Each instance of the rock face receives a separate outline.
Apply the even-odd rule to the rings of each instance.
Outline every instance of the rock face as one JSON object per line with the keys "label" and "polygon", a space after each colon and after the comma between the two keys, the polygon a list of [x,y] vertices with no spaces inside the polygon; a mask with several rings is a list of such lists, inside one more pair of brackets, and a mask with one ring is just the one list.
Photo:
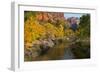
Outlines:
{"label": "rock face", "polygon": [[56,23],[60,20],[66,21],[65,20],[64,13],[58,12],[38,12],[37,16],[36,14],[37,20],[44,22]]}
{"label": "rock face", "polygon": [[76,31],[80,22],[79,19],[80,18],[75,17],[71,17],[67,19],[68,23],[69,24],[71,29],[74,31]]}

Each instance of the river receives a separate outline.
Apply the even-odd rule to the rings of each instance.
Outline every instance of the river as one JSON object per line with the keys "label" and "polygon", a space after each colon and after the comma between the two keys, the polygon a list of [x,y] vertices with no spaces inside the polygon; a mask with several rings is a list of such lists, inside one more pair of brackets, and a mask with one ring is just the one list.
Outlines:
{"label": "river", "polygon": [[67,48],[64,53],[64,57],[61,59],[74,59],[75,57],[70,48]]}

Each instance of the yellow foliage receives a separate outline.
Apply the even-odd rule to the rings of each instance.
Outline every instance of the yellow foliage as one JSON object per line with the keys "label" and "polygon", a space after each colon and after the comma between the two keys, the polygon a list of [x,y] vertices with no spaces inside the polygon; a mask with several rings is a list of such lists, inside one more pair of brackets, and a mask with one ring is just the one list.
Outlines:
{"label": "yellow foliage", "polygon": [[63,37],[64,35],[64,29],[62,25],[60,25],[60,27],[58,29],[58,37]]}
{"label": "yellow foliage", "polygon": [[64,36],[64,32],[63,27],[61,24],[59,27],[54,26],[53,24],[47,23],[48,24],[44,24],[46,31],[47,36],[51,37],[49,36],[58,38],[60,37],[63,37]]}
{"label": "yellow foliage", "polygon": [[75,32],[73,31],[74,30],[69,29],[65,30],[65,36],[68,36],[75,35]]}
{"label": "yellow foliage", "polygon": [[25,44],[34,42],[36,40],[42,38],[64,38],[62,37],[67,36],[73,35],[76,33],[74,32],[70,29],[66,29],[64,32],[64,28],[63,25],[59,25],[58,27],[53,24],[49,23],[41,24],[35,19],[31,17],[24,23],[24,40]]}
{"label": "yellow foliage", "polygon": [[45,35],[45,28],[41,25],[35,20],[31,18],[27,20],[24,25],[24,39],[25,43],[31,43],[35,40],[39,38],[44,35]]}
{"label": "yellow foliage", "polygon": [[55,26],[49,23],[45,24],[44,25],[46,32],[46,36],[55,36],[56,32],[55,28],[56,30],[56,27]]}

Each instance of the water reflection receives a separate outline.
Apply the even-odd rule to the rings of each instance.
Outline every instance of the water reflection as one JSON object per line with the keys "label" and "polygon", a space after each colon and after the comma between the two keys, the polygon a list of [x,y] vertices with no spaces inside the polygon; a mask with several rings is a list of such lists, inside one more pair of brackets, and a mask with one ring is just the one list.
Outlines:
{"label": "water reflection", "polygon": [[77,59],[90,58],[90,47],[89,42],[85,43],[87,42],[82,42],[80,41],[76,42],[76,41],[72,43],[73,42],[69,42],[65,40],[59,43],[55,43],[57,44],[52,47],[53,48],[50,47],[43,51],[44,50],[40,51],[40,49],[38,52],[34,52],[33,50],[32,54],[33,52],[33,55],[36,54],[36,56],[32,56],[32,55],[31,53],[30,56],[25,56],[25,61],[40,61],[44,60],[42,61],[47,60],[58,60],[73,59]]}

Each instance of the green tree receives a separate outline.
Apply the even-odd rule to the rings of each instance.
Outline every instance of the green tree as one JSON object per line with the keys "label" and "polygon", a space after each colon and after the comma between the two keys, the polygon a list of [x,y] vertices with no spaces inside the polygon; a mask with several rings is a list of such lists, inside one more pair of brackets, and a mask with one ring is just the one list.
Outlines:
{"label": "green tree", "polygon": [[79,37],[82,38],[90,37],[90,15],[88,14],[84,15],[80,18],[79,30],[80,32]]}

